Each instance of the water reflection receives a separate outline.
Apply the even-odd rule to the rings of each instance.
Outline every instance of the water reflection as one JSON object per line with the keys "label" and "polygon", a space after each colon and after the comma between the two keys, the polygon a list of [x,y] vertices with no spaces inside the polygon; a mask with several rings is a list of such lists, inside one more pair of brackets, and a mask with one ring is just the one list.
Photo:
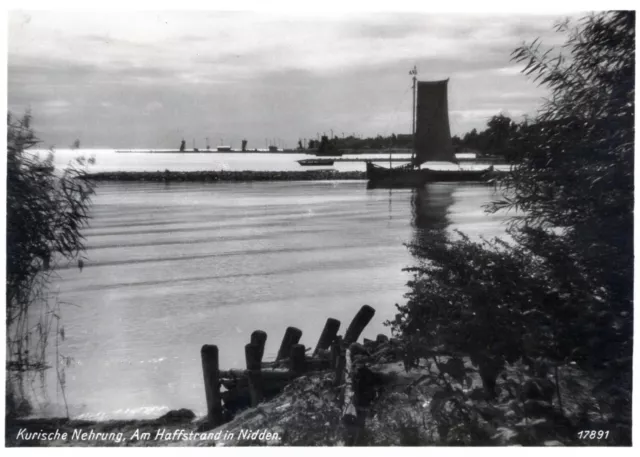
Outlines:
{"label": "water reflection", "polygon": [[424,247],[431,243],[445,242],[446,237],[446,229],[452,223],[448,216],[449,209],[454,203],[453,193],[456,186],[444,183],[435,183],[429,184],[422,188],[414,189],[411,196],[412,224],[414,230],[412,243],[420,247]]}

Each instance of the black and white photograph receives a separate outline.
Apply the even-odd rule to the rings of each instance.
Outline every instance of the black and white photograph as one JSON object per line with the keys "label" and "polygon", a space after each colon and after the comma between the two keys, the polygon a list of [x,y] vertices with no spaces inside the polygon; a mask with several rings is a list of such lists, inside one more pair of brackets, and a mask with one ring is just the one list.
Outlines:
{"label": "black and white photograph", "polygon": [[246,7],[234,2],[136,9],[136,4],[28,8],[28,2],[6,11],[7,139],[4,258],[6,322],[4,447],[21,447],[455,447],[632,447],[634,246],[635,11],[604,4],[610,11],[576,3],[564,10],[518,11],[474,4],[474,10],[430,11],[426,5],[388,2],[374,6],[278,4]]}

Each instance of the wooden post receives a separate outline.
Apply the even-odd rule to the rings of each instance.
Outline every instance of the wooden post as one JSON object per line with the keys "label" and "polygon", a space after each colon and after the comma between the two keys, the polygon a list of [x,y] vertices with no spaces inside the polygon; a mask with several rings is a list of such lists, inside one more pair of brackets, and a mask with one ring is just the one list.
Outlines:
{"label": "wooden post", "polygon": [[337,363],[339,355],[339,343],[335,342],[334,342],[331,347],[331,359],[330,363],[331,368],[335,370]]}
{"label": "wooden post", "polygon": [[209,424],[215,427],[222,424],[222,409],[220,393],[219,370],[219,360],[218,347],[214,345],[203,345],[201,349],[201,357],[204,379],[207,408],[207,412]]}
{"label": "wooden post", "polygon": [[[246,385],[246,370],[238,369],[232,369],[228,370],[220,370],[221,383],[225,386],[238,383]],[[288,368],[272,368],[266,369],[261,365],[261,373],[265,383],[285,379],[287,378],[289,372]]]}
{"label": "wooden post", "polygon": [[324,350],[328,349],[335,338],[340,327],[340,321],[333,318],[328,318],[326,322],[313,354],[313,355],[317,355],[320,350]]}
{"label": "wooden post", "polygon": [[264,388],[262,380],[261,365],[261,347],[257,344],[247,344],[245,347],[245,353],[247,369],[246,373],[249,383],[249,388],[251,399],[251,405],[255,406],[264,399]]}
{"label": "wooden post", "polygon": [[288,327],[285,332],[280,348],[277,354],[276,361],[281,360],[290,356],[292,346],[298,343],[302,335],[302,331],[294,327]]}
{"label": "wooden post", "polygon": [[291,347],[290,366],[292,373],[293,371],[294,376],[298,376],[306,371],[305,346],[300,344],[296,344]]}
{"label": "wooden post", "polygon": [[256,330],[251,334],[251,338],[250,343],[258,345],[260,348],[260,352],[259,357],[261,361],[264,354],[264,350],[267,338],[266,332],[260,330]]}
{"label": "wooden post", "polygon": [[261,368],[260,346],[256,344],[250,344],[245,345],[245,356],[246,360],[247,370],[260,370]]}
{"label": "wooden post", "polygon": [[[263,370],[261,371],[263,390],[266,391],[284,387],[291,379],[291,373],[289,369],[286,369],[275,373]],[[249,386],[249,380],[244,369],[241,377],[230,379],[221,378],[220,383],[228,390],[241,389],[248,390]]]}
{"label": "wooden post", "polygon": [[357,420],[357,394],[354,387],[354,383],[356,368],[353,359],[355,348],[353,343],[346,351],[345,358],[345,366],[344,397],[344,404],[342,412],[342,419],[345,424],[350,425],[354,425]]}
{"label": "wooden post", "polygon": [[356,342],[362,332],[366,326],[371,320],[375,314],[375,310],[371,307],[367,305],[363,305],[350,324],[345,334],[344,339],[344,344],[347,346],[352,343]]}
{"label": "wooden post", "polygon": [[337,336],[331,346],[331,356],[330,365],[331,369],[335,369],[336,368],[340,353],[340,348],[342,344],[342,338],[341,336]]}
{"label": "wooden post", "polygon": [[335,387],[342,385],[345,366],[345,353],[344,346],[340,345],[338,348],[338,352],[337,359],[335,367],[334,384]]}

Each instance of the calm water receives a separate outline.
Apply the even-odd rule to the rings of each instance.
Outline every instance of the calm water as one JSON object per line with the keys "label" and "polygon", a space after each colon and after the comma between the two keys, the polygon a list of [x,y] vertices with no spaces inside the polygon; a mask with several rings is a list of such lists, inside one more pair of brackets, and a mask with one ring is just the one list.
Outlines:
{"label": "calm water", "polygon": [[[402,303],[409,275],[401,270],[415,263],[403,243],[412,241],[424,227],[459,228],[474,236],[500,235],[504,230],[501,217],[484,215],[481,206],[492,198],[492,187],[436,183],[419,192],[407,190],[366,190],[366,182],[319,182],[178,184],[128,183],[100,184],[94,199],[91,226],[85,230],[88,258],[81,273],[76,266],[60,269],[54,285],[60,300],[74,304],[62,307],[66,338],[59,351],[75,359],[66,370],[66,392],[72,416],[86,418],[156,417],[170,409],[185,407],[204,415],[205,403],[199,352],[202,344],[218,344],[222,368],[243,367],[243,349],[252,331],[260,328],[268,333],[265,359],[274,357],[286,326],[294,325],[303,331],[302,344],[314,346],[327,317],[341,319],[343,331],[362,304],[372,305],[377,313],[362,336],[371,337],[388,330],[382,323],[395,315],[394,303]],[[42,407],[37,414],[53,415],[62,413],[53,375],[47,380],[51,403]]]}

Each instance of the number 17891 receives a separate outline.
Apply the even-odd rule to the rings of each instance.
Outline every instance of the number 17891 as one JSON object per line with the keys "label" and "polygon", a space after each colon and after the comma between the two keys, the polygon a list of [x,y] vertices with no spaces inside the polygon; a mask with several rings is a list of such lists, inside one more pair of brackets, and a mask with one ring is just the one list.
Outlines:
{"label": "number 17891", "polygon": [[594,430],[586,430],[578,432],[578,437],[581,439],[604,439],[608,438],[609,434],[609,431],[599,430],[598,431]]}

